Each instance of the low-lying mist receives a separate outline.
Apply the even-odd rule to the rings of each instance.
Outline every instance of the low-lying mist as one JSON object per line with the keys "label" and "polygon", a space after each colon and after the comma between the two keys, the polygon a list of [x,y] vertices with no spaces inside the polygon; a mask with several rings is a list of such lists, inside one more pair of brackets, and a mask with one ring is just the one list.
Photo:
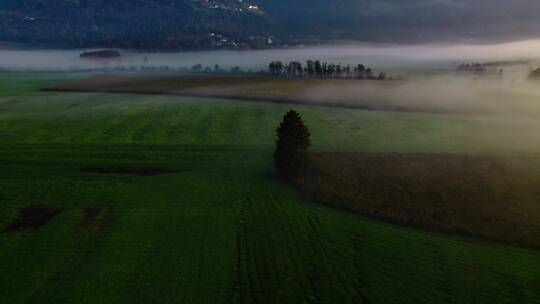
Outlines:
{"label": "low-lying mist", "polygon": [[167,66],[171,68],[191,67],[196,64],[207,66],[219,65],[225,68],[229,68],[237,65],[244,69],[255,69],[266,68],[269,62],[273,60],[280,60],[286,62],[294,60],[303,62],[309,59],[317,59],[330,62],[348,64],[355,64],[362,63],[377,68],[449,67],[454,63],[459,63],[465,61],[498,61],[522,59],[528,59],[535,60],[540,57],[540,40],[530,40],[517,42],[494,44],[433,44],[411,45],[369,44],[353,44],[325,45],[313,47],[300,47],[270,50],[226,51],[181,52],[173,53],[150,53],[121,50],[122,58],[117,60],[100,61],[90,60],[81,60],[79,56],[84,50],[0,50],[0,69],[22,71],[74,71],[120,67],[127,68],[145,66]]}
{"label": "low-lying mist", "polygon": [[[285,61],[317,59],[334,63],[351,64],[363,63],[374,68],[376,73],[381,70],[388,71],[388,76],[400,76],[405,72],[405,80],[375,81],[322,81],[309,85],[274,87],[248,87],[244,82],[238,85],[226,84],[221,88],[202,82],[197,89],[201,94],[227,91],[230,96],[250,94],[300,101],[306,103],[337,105],[380,110],[392,110],[416,112],[490,114],[525,117],[540,117],[540,83],[528,81],[527,76],[540,54],[540,40],[484,45],[449,44],[413,45],[356,44],[255,51],[217,51],[174,53],[145,53],[121,50],[122,59],[107,61],[81,60],[78,55],[84,50],[0,50],[0,69],[22,71],[73,71],[106,67],[167,66],[172,68],[189,67],[197,63],[209,66],[218,64],[225,68],[238,65],[245,69],[265,68],[271,60]],[[457,62],[482,62],[507,62],[490,68],[488,75],[480,75],[470,72],[455,72]],[[432,71],[420,77],[414,71]],[[507,64],[521,59],[520,64]],[[497,74],[500,68],[504,69],[503,75]],[[177,88],[167,88],[171,92]]]}
{"label": "low-lying mist", "polygon": [[322,101],[326,104],[335,104],[355,106],[377,110],[389,110],[414,112],[477,114],[483,114],[509,116],[540,116],[540,83],[530,82],[522,79],[518,81],[511,76],[495,79],[486,79],[478,78],[467,75],[448,75],[402,81],[386,81],[382,82],[374,81],[360,83],[356,85],[324,84],[311,87],[303,92],[305,100]]}
{"label": "low-lying mist", "polygon": [[168,94],[185,96],[216,97],[238,99],[250,101],[264,101],[310,105],[319,105],[375,110],[410,112],[447,113],[536,118],[540,115],[540,83],[526,78],[526,72],[519,70],[508,69],[508,72],[482,75],[466,72],[441,73],[436,76],[399,80],[316,79],[281,78],[269,77],[231,77],[219,75],[199,75],[195,76],[185,75],[98,75],[56,85],[48,89],[62,91],[137,93]]}

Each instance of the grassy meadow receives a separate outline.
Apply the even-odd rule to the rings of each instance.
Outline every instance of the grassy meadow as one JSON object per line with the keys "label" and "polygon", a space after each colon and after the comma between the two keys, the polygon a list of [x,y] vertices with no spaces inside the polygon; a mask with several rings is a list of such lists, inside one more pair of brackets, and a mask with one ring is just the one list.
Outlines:
{"label": "grassy meadow", "polygon": [[[320,205],[277,178],[273,169],[272,154],[276,126],[290,105],[205,98],[128,94],[39,92],[39,88],[62,82],[62,76],[52,79],[43,75],[1,74],[0,79],[0,220],[0,298],[9,303],[433,303],[540,303],[540,252],[499,243],[413,229],[375,221]],[[508,120],[486,116],[368,111],[296,105],[311,131],[315,149],[355,152],[414,152],[518,154],[534,155],[540,151],[540,138],[534,131],[517,133],[537,124],[529,120]],[[21,210],[29,209],[43,215],[43,210],[49,210],[48,216],[22,218]]]}

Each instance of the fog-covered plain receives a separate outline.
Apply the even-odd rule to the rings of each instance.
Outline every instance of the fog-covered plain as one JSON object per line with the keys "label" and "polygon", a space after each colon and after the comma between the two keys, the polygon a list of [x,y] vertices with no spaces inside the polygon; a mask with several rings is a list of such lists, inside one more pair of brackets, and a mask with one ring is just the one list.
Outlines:
{"label": "fog-covered plain", "polygon": [[[77,71],[121,67],[125,68],[147,66],[166,66],[177,69],[196,65],[211,66],[218,64],[225,69],[237,65],[245,70],[265,68],[271,60],[292,61],[304,61],[311,59],[346,64],[363,64],[373,67],[375,71],[384,70],[391,76],[405,76],[405,80],[388,84],[352,81],[350,85],[334,85],[330,82],[308,87],[303,91],[294,93],[301,99],[318,103],[332,103],[377,109],[397,109],[411,111],[474,113],[520,116],[540,116],[540,85],[527,80],[527,75],[540,61],[540,39],[517,42],[485,45],[447,44],[402,45],[364,44],[332,45],[313,47],[252,51],[217,51],[165,53],[149,53],[121,50],[122,59],[101,61],[80,59],[78,55],[86,50],[0,50],[0,70],[23,71]],[[518,61],[522,62],[490,67],[491,73],[486,76],[479,76],[473,73],[455,73],[456,65],[463,62],[499,62]],[[428,77],[418,77],[418,71],[427,71]],[[504,73],[502,77],[495,72],[504,67]]]}
{"label": "fog-covered plain", "polygon": [[105,61],[81,60],[78,55],[86,50],[14,50],[0,49],[0,69],[6,70],[29,71],[62,71],[124,67],[124,68],[145,66],[166,66],[173,68],[190,67],[196,64],[207,66],[218,64],[226,69],[237,65],[244,69],[257,69],[265,67],[271,60],[280,60],[286,62],[293,60],[302,61],[313,59],[337,63],[350,64],[362,63],[377,68],[449,67],[456,63],[470,61],[498,61],[524,59],[537,60],[540,56],[540,40],[523,41],[495,44],[432,44],[410,45],[370,44],[355,44],[325,45],[313,47],[298,47],[285,49],[265,50],[231,51],[216,51],[161,53],[150,53],[121,50],[122,55],[121,59]]}
{"label": "fog-covered plain", "polygon": [[519,81],[513,80],[509,77],[498,79],[493,78],[479,79],[472,77],[453,75],[444,75],[391,83],[377,82],[367,82],[360,85],[322,84],[318,86],[311,86],[303,92],[304,96],[302,100],[331,105],[335,104],[377,110],[392,110],[412,112],[474,114],[481,114],[514,117],[540,117],[540,83],[529,82],[524,80]]}

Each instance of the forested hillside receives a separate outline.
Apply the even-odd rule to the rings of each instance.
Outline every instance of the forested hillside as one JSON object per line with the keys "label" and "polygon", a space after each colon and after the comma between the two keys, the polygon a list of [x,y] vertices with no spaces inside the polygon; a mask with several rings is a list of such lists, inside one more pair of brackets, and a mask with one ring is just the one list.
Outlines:
{"label": "forested hillside", "polygon": [[540,23],[536,16],[540,8],[540,2],[533,0],[399,0],[298,0],[292,1],[258,0],[268,13],[277,19],[279,23],[300,33],[316,35],[324,39],[351,39],[385,41],[425,41],[441,39],[467,40],[472,39],[503,39],[509,37],[531,37],[540,35]]}
{"label": "forested hillside", "polygon": [[0,0],[0,41],[16,42],[34,46],[61,47],[89,47],[93,46],[156,49],[262,48],[292,44],[341,40],[386,41],[408,42],[412,41],[493,39],[537,37],[540,33],[540,21],[536,17],[536,12],[540,11],[540,2],[533,0],[406,0],[248,0],[119,0],[115,1],[97,0],[25,0]]}
{"label": "forested hillside", "polygon": [[277,29],[265,14],[255,9],[249,9],[249,5],[233,0],[228,1],[154,0],[121,0],[117,1],[97,0],[61,0],[57,1],[35,0],[24,1],[0,0],[0,40],[21,42],[26,44],[65,47],[78,47],[101,46],[132,48],[188,49],[222,47],[234,47],[239,44],[246,44],[250,39],[255,40],[258,36],[265,37],[270,35],[272,29]]}

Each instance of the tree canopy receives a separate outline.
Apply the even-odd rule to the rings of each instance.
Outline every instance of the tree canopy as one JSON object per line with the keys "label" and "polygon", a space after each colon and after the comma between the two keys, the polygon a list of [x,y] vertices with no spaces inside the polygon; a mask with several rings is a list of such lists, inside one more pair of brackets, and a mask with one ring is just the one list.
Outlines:
{"label": "tree canopy", "polygon": [[286,178],[297,177],[304,171],[308,161],[308,149],[311,143],[310,140],[310,132],[304,124],[300,114],[293,110],[287,112],[277,130],[277,134],[276,149],[274,155],[276,168],[279,174]]}

